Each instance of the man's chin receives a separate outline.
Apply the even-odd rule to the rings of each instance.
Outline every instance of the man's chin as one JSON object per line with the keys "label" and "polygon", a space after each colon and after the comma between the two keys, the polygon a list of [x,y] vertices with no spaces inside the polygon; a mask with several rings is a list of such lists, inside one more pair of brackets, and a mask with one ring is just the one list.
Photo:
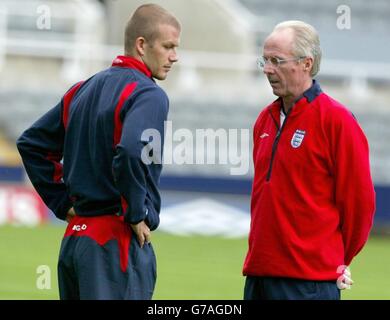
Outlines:
{"label": "man's chin", "polygon": [[166,79],[168,74],[167,72],[161,72],[157,74],[153,74],[153,78],[157,79],[158,80],[162,81]]}
{"label": "man's chin", "polygon": [[279,97],[280,95],[280,91],[278,89],[272,88],[273,92],[274,95]]}

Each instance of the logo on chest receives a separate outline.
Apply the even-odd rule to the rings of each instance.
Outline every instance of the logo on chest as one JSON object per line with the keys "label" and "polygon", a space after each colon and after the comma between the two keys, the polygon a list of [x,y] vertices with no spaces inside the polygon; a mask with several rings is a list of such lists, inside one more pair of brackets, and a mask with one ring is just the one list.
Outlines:
{"label": "logo on chest", "polygon": [[302,143],[305,136],[306,132],[302,130],[296,130],[291,140],[291,146],[294,148],[299,148]]}

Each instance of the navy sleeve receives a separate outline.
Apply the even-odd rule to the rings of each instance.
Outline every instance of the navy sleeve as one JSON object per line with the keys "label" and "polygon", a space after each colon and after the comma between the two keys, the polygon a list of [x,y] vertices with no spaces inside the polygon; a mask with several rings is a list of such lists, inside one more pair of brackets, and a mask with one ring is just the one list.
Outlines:
{"label": "navy sleeve", "polygon": [[64,220],[68,211],[72,206],[66,187],[63,181],[63,174],[61,161],[63,156],[63,144],[65,131],[62,121],[62,101],[42,117],[21,135],[17,141],[17,147],[22,158],[25,169],[34,187],[45,203],[53,212],[58,218]]}
{"label": "navy sleeve", "polygon": [[154,152],[163,150],[164,126],[164,121],[166,121],[168,112],[168,99],[164,92],[158,87],[152,87],[137,93],[130,100],[131,105],[124,118],[121,139],[119,143],[116,147],[116,154],[113,160],[113,170],[114,178],[122,200],[122,209],[126,222],[133,224],[146,220],[152,230],[156,228],[158,223],[158,214],[152,206],[148,205],[147,192],[147,179],[150,178],[150,166],[162,165],[157,163],[160,159],[156,159],[152,162],[145,161],[145,153],[150,145],[149,140],[145,139],[145,132],[154,132],[160,136],[160,150],[154,150]]}

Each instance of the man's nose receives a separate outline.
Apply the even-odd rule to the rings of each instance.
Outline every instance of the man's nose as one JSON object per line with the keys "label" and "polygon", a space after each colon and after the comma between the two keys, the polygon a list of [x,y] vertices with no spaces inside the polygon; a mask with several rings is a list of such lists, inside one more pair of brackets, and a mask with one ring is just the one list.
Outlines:
{"label": "man's nose", "polygon": [[174,63],[178,61],[179,60],[178,55],[176,51],[174,51],[169,57],[170,62]]}
{"label": "man's nose", "polygon": [[263,73],[266,75],[275,73],[273,72],[275,71],[273,66],[269,63],[265,63],[263,70]]}

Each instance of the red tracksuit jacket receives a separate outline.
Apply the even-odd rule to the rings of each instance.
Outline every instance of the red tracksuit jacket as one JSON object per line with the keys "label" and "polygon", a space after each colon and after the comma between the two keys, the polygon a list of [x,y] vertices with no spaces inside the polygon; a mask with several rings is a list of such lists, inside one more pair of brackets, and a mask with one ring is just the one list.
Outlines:
{"label": "red tracksuit jacket", "polygon": [[255,169],[251,205],[251,224],[249,238],[249,248],[245,261],[243,271],[244,275],[259,276],[284,277],[313,280],[334,280],[338,278],[337,268],[342,265],[349,265],[354,257],[362,248],[367,240],[372,225],[375,208],[375,194],[370,172],[368,142],[363,132],[353,115],[342,105],[321,91],[319,85],[314,81],[313,86],[303,94],[286,116],[283,126],[280,129],[280,119],[281,99],[277,100],[262,111],[254,126],[254,145],[253,156]]}

